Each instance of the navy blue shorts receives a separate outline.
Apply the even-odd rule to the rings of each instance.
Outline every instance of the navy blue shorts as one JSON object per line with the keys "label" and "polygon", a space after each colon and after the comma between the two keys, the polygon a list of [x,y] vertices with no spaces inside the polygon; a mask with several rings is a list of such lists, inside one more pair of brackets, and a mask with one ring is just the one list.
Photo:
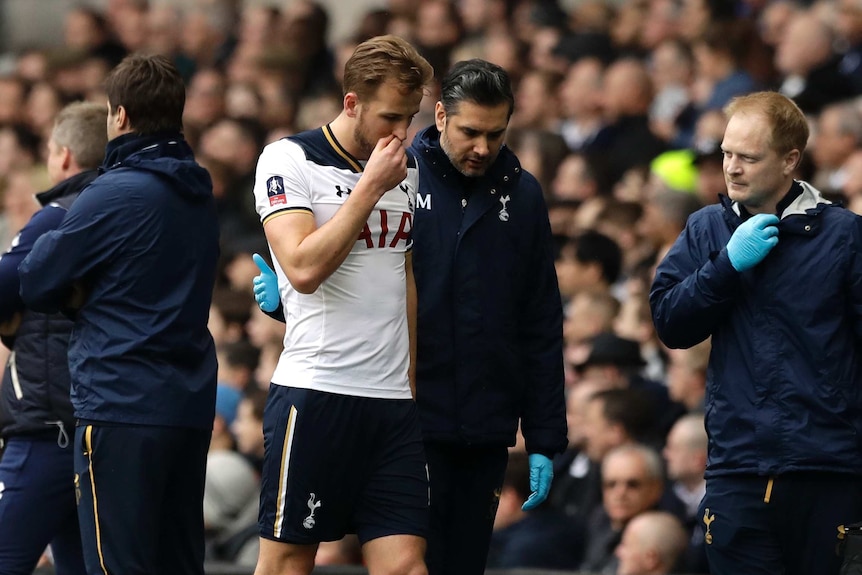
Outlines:
{"label": "navy blue shorts", "polygon": [[379,537],[400,534],[426,536],[429,518],[429,490],[426,463],[415,403],[411,400],[377,399],[342,395],[277,385],[271,385],[264,417],[265,457],[261,480],[260,533],[263,538],[294,544],[307,544],[338,540],[348,533],[356,533],[362,543]]}

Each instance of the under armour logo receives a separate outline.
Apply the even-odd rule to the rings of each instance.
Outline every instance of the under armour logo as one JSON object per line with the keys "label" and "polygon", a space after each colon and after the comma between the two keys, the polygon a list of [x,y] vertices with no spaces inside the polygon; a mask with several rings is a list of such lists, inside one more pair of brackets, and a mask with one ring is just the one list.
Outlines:
{"label": "under armour logo", "polygon": [[336,193],[338,197],[342,197],[346,195],[348,195],[349,196],[352,191],[352,189],[348,188],[344,191],[340,185],[336,185]]}
{"label": "under armour logo", "polygon": [[316,509],[322,505],[322,501],[315,501],[315,497],[316,497],[314,493],[310,493],[310,497],[307,503],[307,505],[310,511],[309,515],[303,520],[303,527],[307,529],[312,529],[315,524],[314,514]]}

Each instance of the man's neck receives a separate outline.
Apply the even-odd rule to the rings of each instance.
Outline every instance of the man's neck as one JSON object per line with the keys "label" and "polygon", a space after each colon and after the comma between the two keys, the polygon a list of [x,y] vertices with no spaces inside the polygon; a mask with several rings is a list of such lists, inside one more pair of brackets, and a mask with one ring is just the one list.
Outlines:
{"label": "man's neck", "polygon": [[342,111],[337,118],[329,124],[330,129],[333,135],[341,146],[350,154],[355,158],[361,160],[369,159],[362,157],[362,153],[354,139],[354,122]]}

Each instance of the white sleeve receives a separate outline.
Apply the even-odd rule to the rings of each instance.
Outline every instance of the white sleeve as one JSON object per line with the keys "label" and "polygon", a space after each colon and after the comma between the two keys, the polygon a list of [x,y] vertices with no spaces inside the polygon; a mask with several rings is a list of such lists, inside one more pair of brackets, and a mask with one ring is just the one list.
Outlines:
{"label": "white sleeve", "polygon": [[257,164],[254,187],[255,206],[262,223],[271,216],[279,212],[299,210],[312,212],[311,187],[307,176],[305,155],[300,146],[291,141],[284,139],[272,143],[266,146],[260,156]]}

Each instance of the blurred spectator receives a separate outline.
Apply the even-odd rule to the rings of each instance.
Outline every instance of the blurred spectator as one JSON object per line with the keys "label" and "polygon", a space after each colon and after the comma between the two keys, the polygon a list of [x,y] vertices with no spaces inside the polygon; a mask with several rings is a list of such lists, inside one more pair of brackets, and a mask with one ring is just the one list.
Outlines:
{"label": "blurred spectator", "polygon": [[675,568],[686,546],[686,534],[677,518],[667,512],[644,512],[632,519],[626,527],[615,553],[619,561],[616,575],[665,575],[676,572]]}
{"label": "blurred spectator", "polygon": [[654,252],[662,251],[673,244],[683,229],[689,216],[702,207],[698,197],[693,193],[673,190],[660,185],[645,203],[643,215],[638,223],[638,230],[640,237],[649,242]]}
{"label": "blurred spectator", "polygon": [[[230,252],[243,249],[247,242],[262,242],[264,238],[259,218],[254,207],[254,198],[250,192],[254,181],[254,172],[258,156],[263,146],[265,134],[260,123],[254,120],[234,119],[223,117],[203,131],[200,138],[199,148],[203,156],[219,161],[229,169],[224,195],[219,201],[222,231],[221,242],[224,248]],[[251,283],[242,285],[236,284],[236,289],[249,290]]]}
{"label": "blurred spectator", "polygon": [[615,573],[617,561],[614,553],[621,540],[623,531],[629,522],[640,513],[656,508],[663,492],[663,470],[660,456],[654,450],[641,445],[634,444],[619,446],[608,453],[602,462],[602,506],[594,510],[588,522],[585,558],[579,570],[597,573]]}
{"label": "blurred spectator", "polygon": [[704,416],[700,413],[694,413],[683,416],[675,423],[668,435],[663,454],[667,464],[667,473],[671,482],[671,489],[685,507],[685,519],[690,530],[701,525],[698,515],[698,506],[705,492],[706,486],[704,475],[707,459],[707,445],[708,441],[704,425]]}
{"label": "blurred spectator", "polygon": [[566,307],[564,323],[564,340],[568,349],[580,346],[586,346],[585,354],[589,350],[589,344],[595,336],[612,330],[620,309],[620,302],[607,290],[584,289],[574,293]]}
{"label": "blurred spectator", "polygon": [[229,449],[219,449],[209,453],[207,459],[203,505],[203,512],[206,535],[206,558],[252,568],[257,562],[259,543],[257,520],[259,501],[259,480],[257,472],[243,456]]}
{"label": "blurred spectator", "polygon": [[705,494],[706,484],[704,477],[707,461],[707,448],[708,440],[704,425],[703,413],[693,413],[680,418],[669,433],[663,453],[667,466],[668,477],[671,481],[670,490],[683,507],[683,519],[688,541],[679,563],[680,569],[686,573],[698,573],[709,574],[709,569],[706,555],[702,517],[698,512],[700,502]]}
{"label": "blurred spectator", "polygon": [[326,10],[317,2],[310,0],[293,0],[287,4],[283,13],[283,27],[282,34],[286,41],[288,47],[304,66],[302,77],[298,85],[298,95],[310,96],[331,90],[335,87],[333,72],[334,57],[327,43],[327,34],[329,30],[329,16]]}
{"label": "blurred spectator", "polygon": [[558,169],[560,163],[568,152],[567,145],[561,136],[549,130],[535,128],[515,129],[508,130],[506,137],[506,142],[519,159],[522,169],[531,173],[538,181],[546,195],[550,190],[551,183]]}
{"label": "blurred spectator", "polygon": [[[646,378],[640,373],[646,363],[642,356],[638,342],[622,338],[611,332],[606,332],[593,338],[588,356],[575,367],[583,379],[596,380],[607,386],[618,389],[632,389],[645,394],[651,404],[651,415],[647,415],[651,428],[633,427],[629,430],[639,433],[633,438],[644,442],[645,437],[641,433],[650,433],[647,439],[659,444],[673,424],[685,411],[684,407],[670,400],[666,387],[660,383]],[[639,421],[637,414],[633,413],[625,417],[634,417],[633,422]]]}
{"label": "blurred spectator", "polygon": [[197,136],[204,130],[222,118],[226,111],[226,81],[223,73],[212,67],[198,69],[191,78],[186,95],[186,106],[183,118],[184,129],[191,131],[193,136]]}
{"label": "blurred spectator", "polygon": [[520,568],[574,570],[582,560],[584,545],[584,525],[547,506],[543,506],[531,511],[524,511],[520,508],[531,494],[527,453],[513,452],[509,456],[495,519],[487,563],[488,568],[505,569]]}
{"label": "blurred spectator", "polygon": [[250,305],[250,317],[247,323],[246,328],[250,342],[260,349],[258,368],[255,373],[255,380],[262,389],[268,389],[277,363],[283,348],[284,324],[270,317],[260,310],[257,304],[252,299]]}
{"label": "blurred spectator", "polygon": [[766,5],[759,15],[759,22],[760,36],[764,43],[774,51],[784,36],[786,28],[789,22],[796,13],[802,9],[800,3],[795,0],[773,0]]}
{"label": "blurred spectator", "polygon": [[265,390],[250,388],[238,404],[235,418],[230,428],[235,438],[237,451],[248,459],[254,468],[259,472],[263,461],[264,453],[263,418],[263,414],[266,402],[266,394]]}
{"label": "blurred spectator", "polygon": [[650,130],[648,113],[653,97],[653,86],[644,64],[636,58],[625,58],[612,63],[604,74],[602,99],[604,126],[587,150],[604,169],[603,174],[612,182],[619,180],[626,171],[635,167],[648,165],[651,160],[665,150],[666,144]]}
{"label": "blurred spectator", "polygon": [[555,72],[540,70],[530,70],[519,79],[515,93],[515,107],[510,123],[510,128],[520,129],[555,130],[559,121],[560,109],[558,94],[563,76]]}
{"label": "blurred spectator", "polygon": [[217,390],[216,399],[215,414],[212,438],[210,444],[210,452],[221,449],[227,449],[229,450],[234,448],[234,439],[230,431],[230,427],[235,419],[239,402],[242,396],[242,392],[230,385],[224,384],[220,381]]}
{"label": "blurred spectator", "polygon": [[839,68],[840,73],[850,80],[856,95],[862,94],[862,5],[856,0],[836,0],[835,29],[843,50]]}
{"label": "blurred spectator", "polygon": [[585,520],[601,500],[600,469],[600,461],[592,461],[586,450],[589,422],[587,415],[592,396],[606,387],[598,381],[583,380],[567,389],[567,399],[568,449],[554,460],[555,475],[548,501],[549,506],[574,519]]}
{"label": "blurred spectator", "polygon": [[126,54],[127,50],[113,38],[105,17],[95,9],[84,6],[77,6],[65,14],[63,37],[66,48],[84,55],[104,59],[110,67],[116,66]]}
{"label": "blurred spectator", "polygon": [[585,155],[578,153],[571,153],[563,158],[557,168],[555,176],[550,184],[549,189],[552,200],[572,201],[578,203],[598,195],[603,191],[595,170],[591,162]]}
{"label": "blurred spectator", "polygon": [[667,142],[674,142],[678,131],[677,120],[691,101],[691,86],[694,74],[694,57],[688,44],[676,38],[667,38],[656,46],[649,56],[650,72],[655,90],[655,96],[649,108],[650,127],[653,132]]}
{"label": "blurred spectator", "polygon": [[852,97],[855,93],[853,86],[847,76],[843,75],[839,70],[840,58],[833,50],[833,33],[829,26],[808,10],[797,14],[792,17],[778,46],[775,57],[776,68],[785,76],[779,91],[793,100],[805,114],[817,114],[828,104]]}
{"label": "blurred spectator", "polygon": [[668,391],[672,400],[681,404],[690,412],[704,410],[704,403],[707,373],[707,369],[711,347],[711,340],[708,339],[687,349],[668,349],[667,352],[669,360],[667,378]]}
{"label": "blurred spectator", "polygon": [[638,389],[610,387],[610,382],[588,377],[585,381],[595,381],[602,389],[591,396],[588,401],[585,413],[585,450],[593,463],[600,464],[611,450],[622,445],[634,443],[655,444],[657,439],[654,426],[656,407],[654,402],[647,392]]}
{"label": "blurred spectator", "polygon": [[260,350],[245,339],[241,339],[237,341],[224,343],[216,349],[219,363],[218,370],[218,380],[220,386],[228,387],[239,393],[245,392],[247,389],[256,387],[254,377],[259,361]]}
{"label": "blurred spectator", "polygon": [[245,326],[250,318],[249,303],[246,292],[237,292],[224,285],[220,285],[214,290],[212,306],[210,312],[208,326],[217,347],[242,340],[245,336]]}
{"label": "blurred spectator", "polygon": [[555,262],[561,296],[567,300],[580,291],[586,290],[609,291],[611,286],[617,281],[620,273],[622,253],[619,247],[613,240],[602,234],[594,231],[587,231],[570,239],[561,247],[559,256]]}
{"label": "blurred spectator", "polygon": [[59,92],[50,82],[40,81],[32,86],[28,94],[24,109],[24,120],[31,131],[44,139],[49,138],[55,117],[65,103]]}
{"label": "blurred spectator", "polygon": [[732,21],[735,15],[735,3],[728,0],[682,0],[682,6],[679,21],[679,33],[685,40],[692,42],[702,37],[705,33],[707,28],[713,23],[718,23]]}
{"label": "blurred spectator", "polygon": [[166,4],[157,4],[151,7],[147,15],[147,26],[146,49],[156,54],[167,56],[173,60],[185,82],[189,82],[195,70],[195,62],[189,57],[181,52],[180,37],[181,37],[182,19],[178,6]]}
{"label": "blurred spectator", "polygon": [[632,187],[632,198],[623,200],[616,197],[621,192],[618,186],[614,191],[614,199],[605,202],[597,213],[595,222],[591,226],[597,231],[613,239],[622,251],[622,263],[619,278],[631,276],[634,270],[640,265],[644,258],[652,255],[649,244],[642,241],[637,231],[637,223],[643,215],[643,200],[645,196],[645,181],[641,170],[632,170],[624,177]]}
{"label": "blurred spectator", "polygon": [[41,166],[14,168],[7,176],[5,186],[2,190],[2,213],[0,213],[0,245],[8,247],[13,238],[25,225],[39,208],[35,195],[51,187],[51,183],[46,170]]}
{"label": "blurred spectator", "polygon": [[827,105],[820,113],[814,130],[811,154],[816,170],[811,183],[822,192],[833,197],[841,192],[848,177],[844,165],[853,153],[862,147],[862,113],[853,102],[847,101]]}
{"label": "blurred spectator", "polygon": [[601,108],[604,65],[598,57],[582,57],[570,65],[559,88],[560,111],[562,116],[560,131],[572,151],[579,151],[589,146],[604,124]]}
{"label": "blurred spectator", "polygon": [[6,125],[0,124],[0,181],[9,176],[12,171],[26,169],[32,167],[40,157],[39,148],[40,138],[23,124],[14,124]]}
{"label": "blurred spectator", "polygon": [[848,203],[848,207],[858,214],[862,211],[862,179],[862,150],[855,150],[849,157],[842,166],[846,173],[842,187],[842,191]]}
{"label": "blurred spectator", "polygon": [[706,89],[700,96],[698,107],[702,111],[721,109],[734,97],[750,92],[757,88],[757,83],[742,65],[748,49],[745,36],[746,30],[734,22],[719,22],[710,24],[699,39],[694,42],[693,51],[697,64],[697,74],[700,82],[704,83]]}

